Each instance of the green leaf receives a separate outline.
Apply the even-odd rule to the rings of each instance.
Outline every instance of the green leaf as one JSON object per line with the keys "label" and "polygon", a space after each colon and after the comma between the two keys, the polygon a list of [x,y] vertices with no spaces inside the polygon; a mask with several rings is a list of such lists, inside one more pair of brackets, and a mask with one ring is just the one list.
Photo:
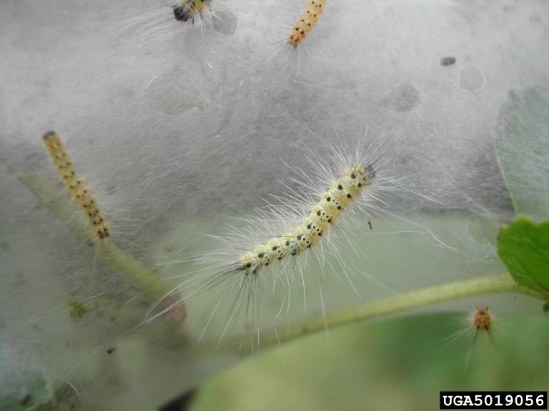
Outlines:
{"label": "green leaf", "polygon": [[498,254],[508,269],[510,274],[517,283],[528,288],[538,291],[549,292],[549,220],[538,224],[525,217],[519,217],[508,226],[502,226],[498,239]]}
{"label": "green leaf", "polygon": [[51,402],[51,395],[48,386],[48,381],[42,371],[34,370],[29,372],[27,379],[23,380],[18,390],[9,393],[5,396],[0,392],[0,411],[49,411],[52,409]]}
{"label": "green leaf", "polygon": [[495,133],[495,146],[498,163],[514,205],[515,211],[519,214],[525,214],[536,220],[544,220],[549,219],[549,101],[537,88],[532,87],[520,92],[510,92],[509,101],[503,107],[500,113],[499,124]]}

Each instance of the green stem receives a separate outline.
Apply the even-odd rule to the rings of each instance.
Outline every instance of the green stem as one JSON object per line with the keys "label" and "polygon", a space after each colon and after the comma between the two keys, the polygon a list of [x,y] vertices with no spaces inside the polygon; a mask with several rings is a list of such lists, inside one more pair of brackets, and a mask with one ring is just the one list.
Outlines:
{"label": "green stem", "polygon": [[147,294],[155,298],[167,297],[173,289],[172,287],[158,279],[151,271],[142,266],[139,262],[119,248],[110,238],[102,240],[98,240],[99,244],[97,248],[98,253],[111,268],[124,276],[132,284]]}
{"label": "green stem", "polygon": [[[272,346],[321,331],[370,319],[406,312],[421,307],[465,297],[500,292],[516,292],[544,300],[549,302],[549,294],[537,292],[519,285],[507,274],[485,277],[430,287],[339,310],[335,312],[292,323],[280,337],[275,330],[262,333],[260,337],[261,348]],[[116,271],[122,274],[133,284],[147,294],[156,298],[162,297],[170,292],[170,288],[133,258],[120,250],[111,239],[99,241],[97,253]],[[18,171],[15,176],[24,184],[43,202],[58,219],[65,222],[70,229],[84,239],[88,239],[90,234],[89,225],[81,219],[72,218],[74,207],[69,206],[71,202],[59,197],[50,182],[40,176]],[[224,341],[221,347],[232,351],[236,347],[246,349],[245,344],[258,346],[257,336],[248,335],[243,337],[238,336]],[[218,345],[218,341],[205,341],[196,348],[209,350]]]}
{"label": "green stem", "polygon": [[[89,223],[81,215],[76,215],[77,205],[66,196],[59,196],[59,189],[46,178],[28,171],[18,165],[8,164],[8,168],[17,178],[23,184],[36,196],[40,203],[44,204],[56,218],[65,223],[67,227],[84,241],[89,240],[91,231]],[[94,238],[95,249],[98,255],[115,271],[121,274],[131,283],[146,294],[156,299],[168,295],[172,289],[168,284],[163,282],[131,256],[122,251],[111,239],[98,240]]]}
{"label": "green stem", "polygon": [[[506,273],[501,275],[491,276],[434,286],[342,309],[326,315],[295,322],[285,329],[283,335],[278,334],[273,330],[262,333],[260,337],[260,348],[264,348],[293,340],[311,334],[329,329],[367,320],[410,311],[417,308],[471,296],[501,292],[516,292],[544,300],[549,302],[549,294],[537,292],[519,285]],[[244,338],[238,337],[222,343],[223,349],[227,348],[232,349],[236,346],[244,348],[243,344],[252,343],[257,346],[257,336],[244,336]]]}

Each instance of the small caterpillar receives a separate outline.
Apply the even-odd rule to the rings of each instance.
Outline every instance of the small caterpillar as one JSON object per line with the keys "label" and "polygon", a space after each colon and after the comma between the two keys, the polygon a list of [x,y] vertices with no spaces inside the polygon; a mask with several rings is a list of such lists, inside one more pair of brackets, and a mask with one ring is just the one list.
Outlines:
{"label": "small caterpillar", "polygon": [[493,326],[493,319],[491,315],[488,311],[488,306],[476,306],[472,321],[474,329],[474,334],[469,346],[469,348],[466,357],[466,365],[468,364],[473,350],[473,347],[479,336],[484,335],[488,338],[488,342],[495,355],[495,350],[493,338],[491,331]]}
{"label": "small caterpillar", "polygon": [[74,170],[68,154],[65,149],[58,135],[54,131],[50,131],[43,136],[44,142],[61,177],[73,197],[88,217],[91,224],[96,235],[100,240],[110,236],[110,227],[104,220],[97,203],[89,188],[82,179]]}
{"label": "small caterpillar", "polygon": [[465,335],[472,335],[467,352],[465,356],[465,367],[469,364],[476,343],[482,341],[489,344],[494,354],[495,352],[493,334],[494,317],[488,312],[488,305],[484,306],[475,306],[475,311],[467,315],[463,320],[465,327],[448,337],[448,342],[453,341]]}
{"label": "small caterpillar", "polygon": [[492,320],[490,315],[488,312],[488,306],[480,307],[476,306],[476,311],[473,317],[473,324],[477,331],[477,332],[483,330],[489,331],[492,326]]}
{"label": "small caterpillar", "polygon": [[318,20],[320,15],[323,11],[326,1],[327,0],[309,0],[296,25],[293,27],[289,36],[288,44],[292,45],[295,49],[306,37],[306,36],[312,29]]}
{"label": "small caterpillar", "polygon": [[195,18],[199,18],[202,11],[210,4],[212,0],[177,0],[177,4],[173,6],[174,17],[178,21],[186,22],[190,20],[192,24],[194,24]]}

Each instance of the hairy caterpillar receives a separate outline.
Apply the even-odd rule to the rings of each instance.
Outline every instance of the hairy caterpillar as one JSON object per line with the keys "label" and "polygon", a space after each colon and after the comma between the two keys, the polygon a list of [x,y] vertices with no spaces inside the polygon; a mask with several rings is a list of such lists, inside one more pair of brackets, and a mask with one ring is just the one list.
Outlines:
{"label": "hairy caterpillar", "polygon": [[190,20],[193,25],[196,18],[200,18],[201,13],[204,9],[208,7],[212,0],[177,0],[176,4],[173,5],[174,18],[178,21],[186,22]]}
{"label": "hairy caterpillar", "polygon": [[291,256],[297,257],[306,250],[315,246],[324,234],[326,235],[330,225],[334,223],[339,215],[351,201],[354,196],[360,194],[367,186],[371,185],[375,172],[371,165],[354,164],[338,178],[332,181],[331,186],[322,196],[321,200],[314,206],[303,222],[292,230],[280,236],[269,239],[266,243],[258,245],[253,251],[248,251],[241,256],[237,264],[228,271],[241,272],[246,276],[252,275],[256,276],[260,275],[262,270],[275,262]]}
{"label": "hairy caterpillar", "polygon": [[476,306],[476,311],[473,317],[473,326],[476,328],[477,332],[483,330],[490,331],[492,325],[492,321],[491,316],[488,312],[488,306],[480,307]]}
{"label": "hairy caterpillar", "polygon": [[456,332],[448,337],[448,342],[451,342],[465,335],[472,335],[465,357],[465,367],[469,364],[476,343],[481,339],[485,344],[488,343],[495,355],[494,342],[492,332],[494,323],[494,319],[488,309],[487,305],[484,306],[475,306],[475,310],[473,313],[467,314],[466,318],[463,318],[464,328]]}
{"label": "hairy caterpillar", "polygon": [[306,36],[312,29],[318,20],[320,15],[323,11],[326,1],[327,0],[309,0],[297,23],[292,29],[289,36],[288,44],[292,45],[294,48],[304,40]]}
{"label": "hairy caterpillar", "polygon": [[496,354],[495,349],[493,337],[492,335],[493,319],[491,315],[488,311],[488,305],[484,306],[476,306],[474,314],[472,319],[472,323],[474,330],[474,334],[469,346],[469,348],[466,357],[466,365],[469,363],[475,342],[477,341],[479,337],[484,336],[488,338],[488,342],[494,355]]}
{"label": "hairy caterpillar", "polygon": [[93,228],[94,232],[99,239],[103,239],[109,236],[110,232],[110,227],[105,221],[101,213],[98,205],[88,186],[84,182],[82,178],[74,171],[72,163],[58,135],[54,131],[49,131],[43,136],[44,142],[61,177],[73,197],[88,217],[89,221]]}
{"label": "hairy caterpillar", "polygon": [[[366,160],[366,150],[357,149],[353,156],[333,148],[330,162],[317,156],[307,158],[314,171],[314,179],[300,169],[293,169],[305,179],[293,179],[300,191],[293,189],[285,196],[274,196],[278,199],[266,208],[257,210],[256,216],[247,217],[248,227],[233,229],[222,236],[212,236],[222,244],[213,251],[191,261],[205,267],[181,276],[186,278],[174,291],[180,291],[183,295],[176,303],[189,302],[188,308],[196,320],[197,313],[192,310],[193,303],[198,307],[203,321],[201,338],[207,328],[222,329],[222,337],[230,327],[243,320],[246,328],[259,326],[260,316],[269,316],[275,312],[289,309],[290,300],[296,301],[292,284],[297,278],[303,289],[303,304],[307,310],[305,284],[331,274],[340,281],[342,276],[348,280],[353,291],[360,297],[349,276],[350,261],[346,261],[345,247],[336,240],[341,236],[345,240],[350,240],[350,233],[355,224],[349,224],[353,218],[371,226],[368,213],[357,214],[355,209],[368,210],[375,199],[380,180],[378,164]],[[216,324],[214,319],[215,312],[226,313],[225,323]],[[208,317],[204,317],[207,306],[213,302],[215,307]],[[319,287],[321,312],[325,313],[324,298]],[[319,263],[319,271],[309,270],[313,262]],[[260,306],[272,306],[270,310],[260,312]],[[273,293],[261,293],[270,288]],[[351,250],[356,251],[351,244]]]}

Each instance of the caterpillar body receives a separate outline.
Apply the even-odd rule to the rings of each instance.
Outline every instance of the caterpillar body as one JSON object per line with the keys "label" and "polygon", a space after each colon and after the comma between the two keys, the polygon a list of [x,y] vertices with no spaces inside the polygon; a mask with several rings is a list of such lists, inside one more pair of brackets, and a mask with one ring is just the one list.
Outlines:
{"label": "caterpillar body", "polygon": [[476,328],[477,332],[484,330],[489,331],[492,326],[492,321],[491,316],[488,311],[488,306],[480,307],[476,306],[476,311],[473,317],[473,326]]}
{"label": "caterpillar body", "polygon": [[[172,292],[181,292],[176,304],[189,303],[189,308],[203,328],[199,340],[203,337],[207,328],[222,330],[219,344],[229,328],[240,324],[246,329],[254,329],[253,335],[259,336],[262,321],[277,310],[276,319],[284,310],[288,315],[291,303],[302,298],[303,306],[307,309],[306,285],[316,280],[308,275],[316,275],[322,313],[326,313],[321,288],[322,278],[329,270],[340,280],[342,274],[349,282],[354,293],[360,298],[360,292],[353,286],[348,270],[353,264],[346,259],[345,251],[336,240],[340,237],[349,242],[354,224],[349,224],[352,218],[357,218],[356,209],[366,212],[357,219],[369,225],[369,209],[376,209],[378,190],[383,188],[387,175],[377,176],[379,164],[366,161],[366,152],[370,158],[372,152],[361,143],[353,156],[336,148],[332,149],[331,162],[317,155],[306,157],[314,172],[314,178],[300,168],[292,170],[303,178],[293,178],[300,191],[291,189],[289,194],[274,197],[278,200],[246,217],[248,224],[241,228],[234,228],[220,236],[211,236],[219,243],[216,248],[190,261],[201,267],[187,274],[181,274],[184,279]],[[303,297],[294,296],[295,282],[298,278],[303,288]],[[215,312],[227,315],[223,324],[216,322],[222,318],[214,317]],[[309,270],[309,264],[320,264],[321,270]],[[207,317],[205,309],[210,303],[215,306]],[[261,311],[261,307],[271,306],[269,310]],[[272,291],[260,296],[267,288]],[[332,255],[334,259],[327,258],[326,252]],[[198,298],[196,305],[191,301]],[[197,314],[193,308],[199,308]],[[273,324],[272,320],[265,324]]]}
{"label": "caterpillar body", "polygon": [[110,228],[104,219],[100,211],[99,206],[89,188],[84,182],[82,178],[74,171],[72,163],[57,133],[50,131],[43,136],[45,145],[63,181],[75,200],[86,214],[93,229],[96,236],[100,239],[103,239],[110,236]]}
{"label": "caterpillar body", "polygon": [[306,37],[306,36],[312,29],[317,22],[321,13],[322,13],[327,0],[309,0],[297,23],[292,29],[289,36],[288,44],[289,44],[296,48],[298,44],[302,43]]}
{"label": "caterpillar body", "polygon": [[359,195],[364,188],[370,185],[376,173],[371,165],[364,166],[357,164],[345,171],[344,175],[333,181],[329,190],[323,194],[321,199],[312,209],[309,214],[299,226],[279,237],[273,237],[264,244],[259,245],[252,251],[244,253],[234,268],[235,272],[241,272],[246,276],[258,276],[264,268],[289,256],[297,256],[316,245],[323,235],[327,233],[330,225],[334,223],[339,215],[352,200],[353,196]]}
{"label": "caterpillar body", "polygon": [[[474,312],[470,313],[464,318],[462,320],[464,327],[447,338],[448,342],[451,342],[463,336],[468,335],[470,336],[469,346],[465,355],[465,367],[467,367],[476,348],[484,349],[486,347],[476,347],[477,343],[483,342],[483,345],[489,345],[497,360],[497,356],[495,350],[493,336],[494,317],[492,315],[489,311],[487,305],[483,306],[479,306],[477,305]],[[484,353],[478,351],[478,355],[484,356]]]}
{"label": "caterpillar body", "polygon": [[484,306],[476,306],[472,319],[472,323],[474,331],[473,337],[470,343],[465,362],[466,366],[468,365],[476,342],[479,338],[486,338],[485,343],[488,343],[496,359],[498,358],[496,352],[492,332],[493,322],[494,320],[488,310],[488,305]]}
{"label": "caterpillar body", "polygon": [[174,16],[177,21],[186,22],[190,20],[194,25],[195,18],[199,18],[202,11],[208,7],[212,0],[178,0],[176,4],[173,7]]}

